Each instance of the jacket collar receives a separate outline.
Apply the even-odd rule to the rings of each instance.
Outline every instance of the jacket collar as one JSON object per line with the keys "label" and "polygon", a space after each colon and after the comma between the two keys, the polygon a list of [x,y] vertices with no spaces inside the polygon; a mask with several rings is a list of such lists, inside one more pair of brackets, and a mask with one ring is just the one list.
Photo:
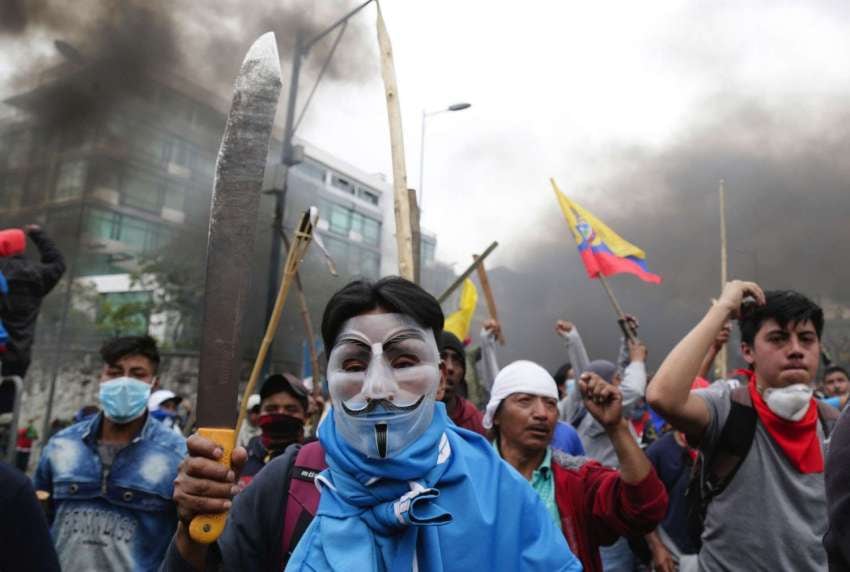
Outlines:
{"label": "jacket collar", "polygon": [[[82,436],[82,440],[89,445],[96,445],[101,432],[104,415],[102,411],[83,423],[86,423]],[[147,440],[151,439],[156,431],[158,422],[145,411],[145,421],[140,431],[130,442],[134,443],[140,440]]]}

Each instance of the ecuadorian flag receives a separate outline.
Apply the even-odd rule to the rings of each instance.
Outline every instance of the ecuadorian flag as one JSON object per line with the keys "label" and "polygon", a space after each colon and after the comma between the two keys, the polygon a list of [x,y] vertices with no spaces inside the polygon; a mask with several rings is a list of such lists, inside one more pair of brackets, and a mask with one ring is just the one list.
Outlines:
{"label": "ecuadorian flag", "polygon": [[558,188],[553,178],[550,180],[563,214],[576,241],[579,252],[589,277],[593,279],[601,275],[605,277],[621,273],[630,273],[647,282],[657,284],[661,283],[661,277],[648,271],[645,252],[636,246],[625,240],[587,210],[565,196]]}

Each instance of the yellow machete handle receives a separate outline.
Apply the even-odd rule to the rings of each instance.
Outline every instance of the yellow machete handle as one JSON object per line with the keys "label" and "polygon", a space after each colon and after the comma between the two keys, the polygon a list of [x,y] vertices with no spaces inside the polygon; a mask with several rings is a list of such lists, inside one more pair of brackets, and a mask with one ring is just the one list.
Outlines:
{"label": "yellow machete handle", "polygon": [[[190,537],[196,542],[204,544],[211,544],[220,536],[225,526],[228,512],[226,511],[221,513],[195,516],[192,520],[189,527]],[[218,462],[229,468],[231,464],[231,454],[235,445],[236,434],[234,429],[208,428],[199,428],[197,434],[213,441],[222,448],[223,453]]]}

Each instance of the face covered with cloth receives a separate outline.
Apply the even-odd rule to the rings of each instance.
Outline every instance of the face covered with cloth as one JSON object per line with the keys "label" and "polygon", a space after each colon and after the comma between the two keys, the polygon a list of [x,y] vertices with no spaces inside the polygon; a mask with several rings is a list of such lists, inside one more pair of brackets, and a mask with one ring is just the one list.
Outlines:
{"label": "face covered with cloth", "polygon": [[442,571],[470,567],[497,569],[581,570],[579,565],[536,494],[517,473],[508,467],[482,437],[453,425],[435,395],[444,368],[440,364],[436,340],[443,326],[443,314],[435,299],[415,284],[393,276],[376,282],[354,281],[335,294],[328,303],[322,323],[323,338],[330,349],[327,372],[333,410],[317,431],[329,467],[316,478],[322,494],[318,511],[288,563],[286,570]]}

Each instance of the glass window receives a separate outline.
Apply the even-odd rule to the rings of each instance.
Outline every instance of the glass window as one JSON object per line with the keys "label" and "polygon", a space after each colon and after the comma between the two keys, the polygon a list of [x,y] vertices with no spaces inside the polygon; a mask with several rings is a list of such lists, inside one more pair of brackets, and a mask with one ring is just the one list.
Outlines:
{"label": "glass window", "polygon": [[107,211],[100,209],[88,209],[84,223],[84,233],[95,239],[112,240],[117,240],[118,236],[120,217],[117,213]]}
{"label": "glass window", "polygon": [[96,322],[99,329],[110,335],[146,335],[148,330],[150,309],[152,297],[151,292],[144,291],[142,292],[124,292],[104,293],[100,294]]}
{"label": "glass window", "polygon": [[82,160],[64,161],[59,169],[56,182],[55,199],[64,199],[77,197],[81,196],[85,181],[87,169],[86,161]]}
{"label": "glass window", "polygon": [[125,177],[122,190],[123,200],[123,204],[133,207],[146,210],[155,211],[160,210],[160,184],[158,180],[144,173],[137,169],[129,169]]}
{"label": "glass window", "polygon": [[357,197],[369,203],[377,206],[379,203],[379,195],[371,191],[361,187],[357,187]]}
{"label": "glass window", "polygon": [[350,229],[350,211],[343,206],[333,204],[328,219],[331,232],[347,236]]}
{"label": "glass window", "polygon": [[364,242],[370,245],[377,246],[380,242],[380,222],[368,217],[364,217],[362,234]]}
{"label": "glass window", "polygon": [[164,207],[182,212],[184,206],[185,194],[184,190],[181,186],[174,183],[168,183],[165,193],[164,202]]}
{"label": "glass window", "polygon": [[348,179],[343,178],[336,174],[333,174],[331,178],[331,185],[336,188],[350,194],[355,194],[355,188],[353,184]]}
{"label": "glass window", "polygon": [[131,249],[141,251],[146,249],[148,245],[147,239],[148,227],[148,223],[131,217],[124,216],[120,226],[120,233],[119,240],[128,245]]}
{"label": "glass window", "polygon": [[422,263],[429,263],[434,261],[436,245],[437,244],[423,240],[422,239],[421,243],[421,250],[420,254]]}
{"label": "glass window", "polygon": [[341,240],[330,237],[323,237],[329,254],[336,264],[342,265],[347,258],[348,254],[348,244]]}
{"label": "glass window", "polygon": [[312,178],[323,182],[325,181],[326,169],[320,165],[308,160],[306,160],[301,163],[293,167],[294,171],[306,177]]}

